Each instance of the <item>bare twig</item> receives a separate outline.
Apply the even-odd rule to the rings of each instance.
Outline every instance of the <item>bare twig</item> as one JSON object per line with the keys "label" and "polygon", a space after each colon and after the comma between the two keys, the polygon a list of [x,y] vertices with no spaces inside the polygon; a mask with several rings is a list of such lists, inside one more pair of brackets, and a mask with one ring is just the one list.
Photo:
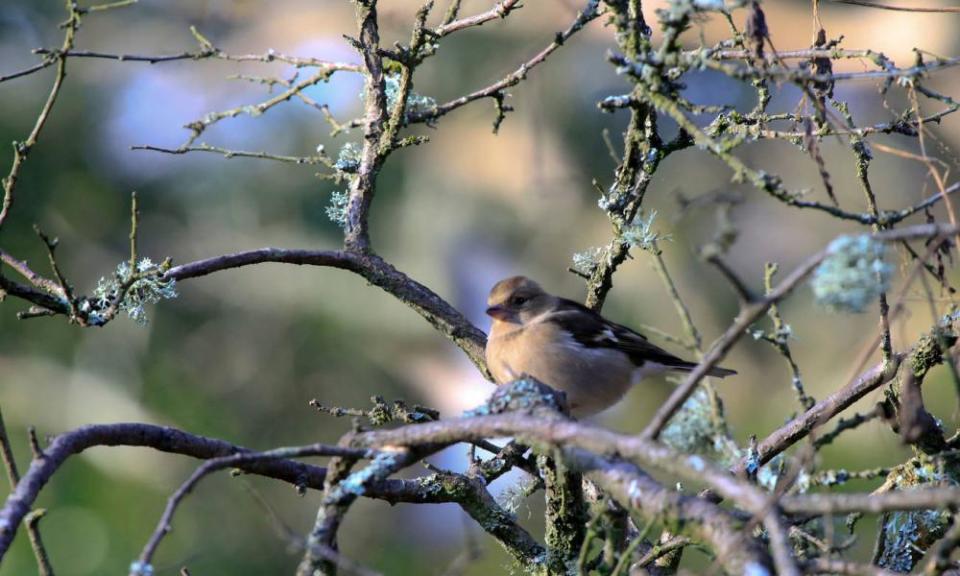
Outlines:
{"label": "bare twig", "polygon": [[[870,392],[878,388],[895,377],[903,355],[894,355],[890,362],[882,363],[874,367],[840,390],[818,402],[808,410],[771,434],[757,445],[757,454],[756,465],[762,465],[787,448],[806,436],[816,427],[823,424]],[[735,467],[736,473],[742,473],[750,464],[745,457]]]}
{"label": "bare twig", "polygon": [[132,150],[143,150],[178,155],[194,152],[205,152],[219,154],[228,159],[235,158],[247,158],[269,160],[302,165],[323,165],[331,169],[334,163],[326,155],[304,156],[292,156],[275,154],[263,151],[256,151],[234,150],[202,143],[195,145],[183,146],[176,148],[168,148],[149,145],[143,145],[131,146]]}
{"label": "bare twig", "polygon": [[960,13],[960,8],[956,7],[927,7],[913,6],[893,5],[878,3],[866,0],[830,0],[835,3],[844,4],[894,11],[908,12],[931,13]]}
{"label": "bare twig", "polygon": [[[480,26],[489,21],[506,18],[512,10],[520,7],[520,0],[501,0],[494,5],[490,10],[476,15],[459,19],[447,21],[433,29],[433,33],[439,37],[442,37],[463,29],[476,26]],[[452,11],[454,7],[460,7],[458,2],[450,7]]]}
{"label": "bare twig", "polygon": [[[520,65],[517,69],[500,80],[486,87],[460,97],[438,105],[433,109],[411,114],[407,118],[409,123],[426,122],[431,122],[450,112],[474,101],[486,98],[502,99],[505,90],[519,84],[531,70],[544,62],[548,57],[588,23],[599,16],[598,0],[590,0],[568,28],[556,35],[556,39],[534,56]],[[518,3],[506,0],[497,5],[511,4],[511,6]]]}
{"label": "bare twig", "polygon": [[359,72],[361,68],[356,64],[328,61],[314,58],[293,56],[280,53],[271,50],[262,54],[254,54],[232,55],[221,51],[211,45],[201,46],[201,50],[167,55],[145,55],[139,54],[109,53],[81,50],[64,50],[36,49],[34,53],[46,56],[61,56],[65,58],[79,58],[112,60],[120,62],[129,62],[153,64],[190,60],[214,59],[237,62],[253,62],[268,63],[277,62],[291,65],[300,68],[321,68],[338,71]]}
{"label": "bare twig", "polygon": [[[766,312],[769,306],[785,298],[804,280],[810,275],[828,253],[826,249],[809,258],[792,272],[767,295],[742,308],[736,319],[722,336],[715,342],[699,364],[676,389],[656,413],[641,435],[647,439],[656,439],[670,419],[683,404],[709,370],[718,364],[729,350],[748,328]],[[911,227],[874,234],[875,239],[887,242],[920,237],[941,237],[953,235],[956,231],[955,226],[919,225]],[[813,410],[827,401],[821,401]]]}
{"label": "bare twig", "polygon": [[81,16],[75,3],[67,3],[68,18],[64,24],[65,33],[60,52],[55,59],[57,66],[53,84],[30,133],[24,141],[13,143],[14,158],[7,176],[0,181],[0,186],[3,190],[3,199],[0,208],[0,228],[8,216],[14,200],[14,190],[24,163],[33,147],[37,144],[39,137],[49,118],[59,95],[66,75],[66,58],[61,54],[73,47],[77,31],[80,25]]}
{"label": "bare twig", "polygon": [[[156,528],[138,558],[139,566],[150,566],[154,553],[165,535],[170,532],[173,518],[177,508],[183,500],[205,476],[222,469],[250,463],[283,460],[308,456],[348,456],[354,458],[371,458],[375,455],[368,451],[345,448],[323,444],[315,444],[306,446],[279,448],[264,452],[244,452],[211,459],[196,469],[191,475],[170,497]],[[132,572],[130,576],[138,576]]]}

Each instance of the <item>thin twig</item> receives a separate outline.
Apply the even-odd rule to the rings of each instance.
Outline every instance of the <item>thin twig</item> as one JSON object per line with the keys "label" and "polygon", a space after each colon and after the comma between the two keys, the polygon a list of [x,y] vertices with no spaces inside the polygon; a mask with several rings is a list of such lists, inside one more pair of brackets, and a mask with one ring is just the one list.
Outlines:
{"label": "thin twig", "polygon": [[[693,392],[698,384],[707,374],[711,368],[715,367],[749,327],[765,313],[770,306],[791,294],[794,289],[812,273],[829,252],[826,249],[810,257],[792,272],[767,295],[742,308],[734,321],[721,337],[713,344],[700,363],[674,391],[668,399],[658,410],[642,433],[644,439],[656,439],[671,418]],[[920,237],[929,238],[951,236],[958,232],[956,227],[944,225],[919,225],[910,227],[873,234],[874,239],[887,242]]]}
{"label": "thin twig", "polygon": [[66,74],[66,64],[67,58],[63,56],[63,52],[69,51],[74,45],[76,33],[80,25],[81,16],[75,3],[67,3],[67,8],[69,15],[64,25],[65,33],[59,54],[55,58],[57,65],[53,84],[30,133],[24,141],[13,143],[14,158],[7,176],[0,181],[0,186],[3,190],[3,199],[0,208],[0,229],[6,219],[14,201],[14,192],[23,164],[33,147],[37,144],[39,137],[49,118],[60,93]]}
{"label": "thin twig", "polygon": [[177,508],[185,498],[205,476],[222,469],[252,462],[287,459],[309,456],[347,456],[355,458],[369,458],[373,456],[369,451],[345,448],[323,444],[315,444],[306,446],[279,448],[263,452],[249,452],[230,455],[211,459],[196,469],[168,500],[164,511],[155,529],[138,558],[139,566],[151,566],[153,556],[162,539],[172,528],[172,521]]}
{"label": "thin twig", "polygon": [[913,6],[893,5],[877,3],[866,0],[830,0],[835,3],[859,6],[892,11],[927,13],[960,13],[960,8],[956,7],[925,7]]}

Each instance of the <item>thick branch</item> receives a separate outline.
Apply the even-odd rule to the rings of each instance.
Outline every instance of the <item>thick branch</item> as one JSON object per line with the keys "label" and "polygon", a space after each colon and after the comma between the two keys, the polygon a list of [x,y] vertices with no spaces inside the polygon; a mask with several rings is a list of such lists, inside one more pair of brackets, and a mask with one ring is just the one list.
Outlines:
{"label": "thick branch", "polygon": [[946,508],[960,506],[960,488],[952,487],[938,487],[868,493],[842,493],[836,494],[822,493],[781,497],[780,506],[787,514],[814,515],[839,515],[856,512],[877,514],[885,512],[921,510],[942,510]]}
{"label": "thick branch", "polygon": [[363,96],[365,110],[364,117],[364,139],[357,172],[350,185],[349,200],[346,210],[346,226],[345,245],[351,250],[362,252],[369,251],[370,240],[367,222],[368,214],[375,193],[376,179],[387,152],[381,149],[381,139],[388,113],[385,93],[383,64],[379,46],[379,37],[376,2],[357,2],[356,7],[360,33],[356,46],[364,61],[364,74],[365,80]]}
{"label": "thick branch", "polygon": [[[18,528],[42,489],[62,464],[71,456],[94,446],[146,446],[165,452],[176,453],[203,459],[215,458],[250,450],[220,440],[194,435],[171,428],[145,424],[125,423],[119,424],[85,426],[56,437],[44,451],[42,457],[33,461],[13,492],[8,497],[0,514],[0,560],[6,552],[12,542]],[[239,462],[237,467],[248,472],[279,479],[298,485],[322,486],[325,475],[325,468],[289,461],[269,461]]]}
{"label": "thick branch", "polygon": [[457,502],[484,530],[500,542],[504,549],[519,562],[544,555],[545,550],[523,527],[516,523],[512,515],[500,506],[486,488],[484,483],[480,478],[457,474],[442,473],[423,478],[408,480],[391,480],[371,485],[370,493],[388,502],[433,503]]}
{"label": "thick branch", "polygon": [[578,447],[600,455],[622,457],[643,466],[650,466],[679,476],[688,481],[707,484],[718,493],[749,511],[766,515],[771,509],[767,494],[751,484],[735,477],[698,456],[682,456],[666,446],[637,437],[620,434],[592,425],[558,418],[530,417],[522,413],[509,413],[501,415],[455,419],[407,426],[391,430],[373,431],[351,435],[344,440],[354,447],[373,448],[384,446],[402,446],[409,447],[443,445],[484,438],[514,436],[525,444],[565,448]]}
{"label": "thick branch", "polygon": [[[749,464],[763,465],[771,459],[811,433],[815,428],[825,423],[872,391],[893,379],[904,356],[895,354],[888,363],[882,363],[869,370],[840,390],[823,399],[808,410],[771,434],[757,445],[757,460]],[[748,465],[748,458],[744,458],[733,469],[738,473],[743,473]]]}
{"label": "thick branch", "polygon": [[690,532],[709,543],[718,555],[718,559],[729,574],[771,573],[771,559],[761,546],[743,530],[729,513],[708,501],[667,490],[637,467],[626,462],[614,462],[596,456],[584,451],[568,449],[565,454],[568,459],[623,506],[631,510],[638,510],[644,517],[675,520],[682,530]]}

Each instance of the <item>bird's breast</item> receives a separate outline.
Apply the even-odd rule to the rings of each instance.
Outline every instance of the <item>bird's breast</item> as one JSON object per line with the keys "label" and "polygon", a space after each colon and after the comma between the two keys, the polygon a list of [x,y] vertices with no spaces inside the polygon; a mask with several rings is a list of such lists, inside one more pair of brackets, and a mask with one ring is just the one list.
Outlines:
{"label": "bird's breast", "polygon": [[494,325],[487,343],[486,356],[488,367],[498,384],[505,383],[525,375],[529,375],[554,388],[565,392],[573,414],[579,416],[590,415],[605,409],[618,401],[629,388],[634,367],[623,353],[610,349],[582,347],[568,334],[551,323],[536,323],[525,327]]}

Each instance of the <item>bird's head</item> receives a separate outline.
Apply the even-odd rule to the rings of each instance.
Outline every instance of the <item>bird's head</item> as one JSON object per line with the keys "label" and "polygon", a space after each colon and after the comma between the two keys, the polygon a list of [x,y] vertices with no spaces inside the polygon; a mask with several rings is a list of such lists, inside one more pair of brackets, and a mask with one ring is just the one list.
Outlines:
{"label": "bird's head", "polygon": [[524,276],[515,276],[502,280],[493,286],[488,297],[488,306],[486,313],[496,320],[519,324],[523,324],[549,309],[552,297],[547,293],[534,281]]}

